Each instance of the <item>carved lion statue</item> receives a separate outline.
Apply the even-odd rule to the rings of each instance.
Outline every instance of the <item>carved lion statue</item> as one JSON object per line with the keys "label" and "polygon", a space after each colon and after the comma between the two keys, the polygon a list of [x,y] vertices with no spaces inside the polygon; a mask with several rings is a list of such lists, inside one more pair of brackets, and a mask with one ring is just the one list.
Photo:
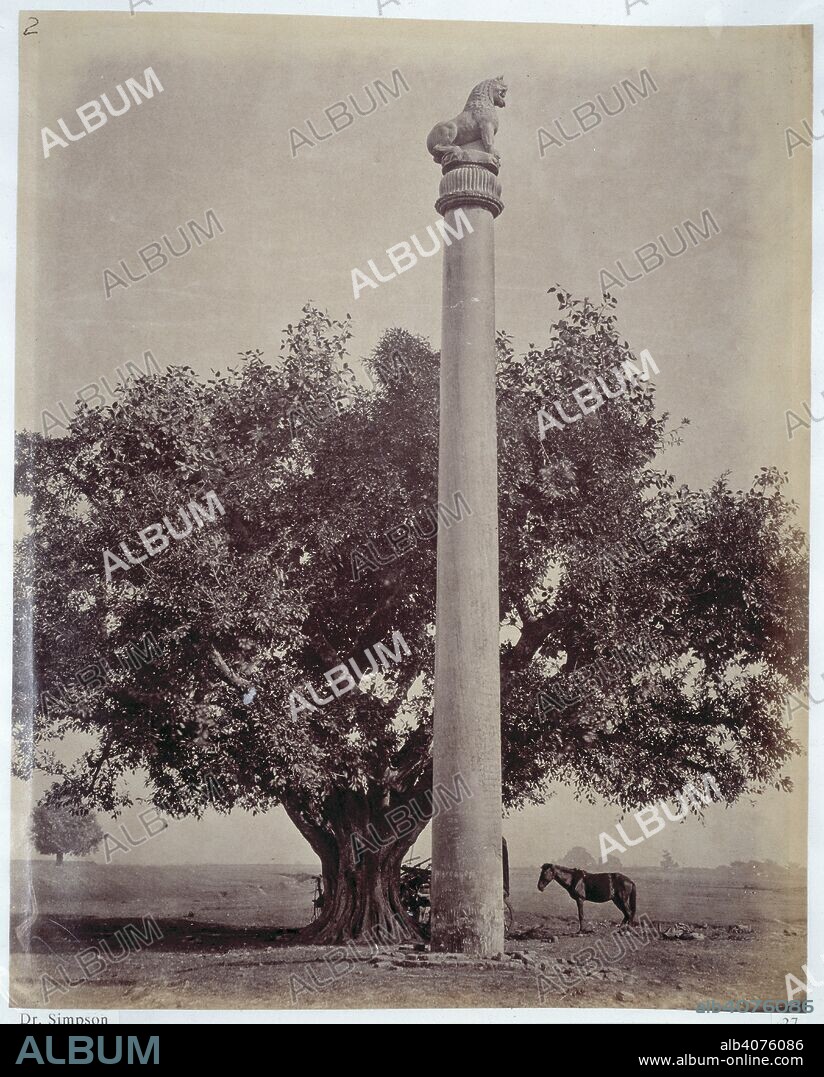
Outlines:
{"label": "carved lion statue", "polygon": [[[506,86],[502,77],[485,80],[474,87],[470,94],[463,111],[456,118],[436,124],[427,138],[427,149],[439,165],[465,161],[499,166],[500,158],[494,148],[494,137],[498,129],[498,117],[495,109],[505,107]],[[479,141],[484,149],[462,147]]]}

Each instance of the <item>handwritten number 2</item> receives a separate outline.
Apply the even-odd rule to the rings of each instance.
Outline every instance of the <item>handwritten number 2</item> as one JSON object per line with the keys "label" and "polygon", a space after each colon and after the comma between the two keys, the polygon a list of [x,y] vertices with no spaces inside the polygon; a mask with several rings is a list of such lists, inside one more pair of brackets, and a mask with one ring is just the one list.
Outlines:
{"label": "handwritten number 2", "polygon": [[39,19],[33,16],[29,18],[29,25],[27,25],[23,32],[23,36],[27,36],[31,34],[36,34],[39,32],[34,28],[39,25]]}

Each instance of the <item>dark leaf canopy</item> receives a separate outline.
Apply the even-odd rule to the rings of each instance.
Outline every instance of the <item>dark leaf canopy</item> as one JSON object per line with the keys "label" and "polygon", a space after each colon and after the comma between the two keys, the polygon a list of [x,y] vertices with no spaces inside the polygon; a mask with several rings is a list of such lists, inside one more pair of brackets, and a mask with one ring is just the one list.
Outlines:
{"label": "dark leaf canopy", "polygon": [[[409,788],[428,777],[431,724],[437,501],[438,356],[425,341],[400,330],[387,331],[361,377],[348,366],[349,327],[308,304],[273,359],[251,351],[205,380],[184,366],[136,379],[108,407],[79,407],[64,438],[19,437],[18,492],[29,500],[29,528],[17,564],[17,772],[26,776],[34,765],[58,777],[62,795],[112,811],[127,802],[123,776],[141,771],[157,806],[170,813],[201,813],[218,779],[219,808],[317,804],[334,788]],[[805,682],[806,550],[779,472],[764,467],[747,490],[734,490],[724,475],[706,490],[688,490],[663,468],[662,454],[684,431],[656,413],[654,382],[636,379],[590,414],[539,437],[538,410],[559,399],[573,411],[575,390],[600,378],[613,389],[622,363],[641,364],[620,336],[610,304],[598,308],[563,294],[546,346],[517,355],[505,334],[498,337],[499,488],[505,798],[510,807],[543,798],[556,781],[629,808],[675,792],[690,780],[711,773],[728,801],[780,781],[780,768],[796,748],[781,714],[786,694]],[[323,706],[311,702],[331,695],[324,673],[352,659],[366,672],[365,651],[390,642],[400,632],[410,652]],[[72,731],[85,746],[70,765],[58,758],[53,739]],[[125,559],[123,541],[139,563],[105,573],[104,550]],[[199,519],[184,538],[170,538],[166,520],[180,534],[212,494],[212,519]],[[470,515],[450,526],[473,526]]]}

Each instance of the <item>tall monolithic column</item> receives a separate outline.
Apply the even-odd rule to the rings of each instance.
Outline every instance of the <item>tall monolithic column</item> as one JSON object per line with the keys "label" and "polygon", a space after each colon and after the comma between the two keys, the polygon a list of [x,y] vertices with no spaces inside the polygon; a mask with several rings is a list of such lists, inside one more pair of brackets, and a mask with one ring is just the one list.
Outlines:
{"label": "tall monolithic column", "polygon": [[495,385],[494,220],[503,208],[497,176],[499,160],[492,143],[498,126],[496,108],[504,106],[506,89],[501,78],[476,85],[462,114],[433,128],[426,145],[444,171],[436,207],[455,237],[444,248],[442,338],[440,382],[439,501],[450,505],[460,491],[472,514],[438,533],[433,770],[434,785],[452,789],[461,777],[462,802],[444,809],[432,820],[432,949],[491,956],[504,950],[501,830],[500,626],[497,500],[497,441]]}

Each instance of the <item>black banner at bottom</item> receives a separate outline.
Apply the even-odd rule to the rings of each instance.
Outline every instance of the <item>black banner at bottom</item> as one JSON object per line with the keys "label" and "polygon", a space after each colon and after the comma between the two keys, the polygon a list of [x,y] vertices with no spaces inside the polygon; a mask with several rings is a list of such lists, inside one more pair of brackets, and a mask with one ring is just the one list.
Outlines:
{"label": "black banner at bottom", "polygon": [[[450,1014],[441,1025],[428,1011],[425,1029],[416,1030],[415,1024],[375,1023],[355,1010],[345,1014],[311,1016],[324,1024],[355,1026],[367,1024],[370,1051],[389,1035],[388,1051],[375,1055],[391,1066],[393,1056],[402,1065],[403,1043],[415,1042],[424,1062],[443,1031],[450,1034],[450,1053],[460,1046],[463,1069],[474,1052],[486,1051],[487,1043],[502,1052],[501,1062],[513,1064],[525,1049],[536,1052],[530,1068],[547,1052],[560,1059],[571,1053],[589,1066],[601,1062],[632,1072],[674,1070],[703,1066],[719,1070],[742,1068],[820,1069],[821,1026],[714,1022],[712,1026],[691,1024],[557,1024],[546,1021],[495,1029],[487,1011],[483,1016],[487,1029],[482,1037],[468,1012],[468,1021],[454,1022]],[[280,1022],[274,1014],[271,1021],[254,1024],[195,1023],[46,1026],[32,1025],[5,1025],[2,1054],[7,1064],[31,1069],[54,1065],[180,1067],[231,1065],[235,1071],[257,1071],[265,1059],[276,1065],[275,1049],[301,1051],[302,1064],[313,1067],[324,1064],[327,1051],[337,1057],[365,1041],[341,1040],[340,1029],[330,1029],[327,1034],[305,1023]]]}

